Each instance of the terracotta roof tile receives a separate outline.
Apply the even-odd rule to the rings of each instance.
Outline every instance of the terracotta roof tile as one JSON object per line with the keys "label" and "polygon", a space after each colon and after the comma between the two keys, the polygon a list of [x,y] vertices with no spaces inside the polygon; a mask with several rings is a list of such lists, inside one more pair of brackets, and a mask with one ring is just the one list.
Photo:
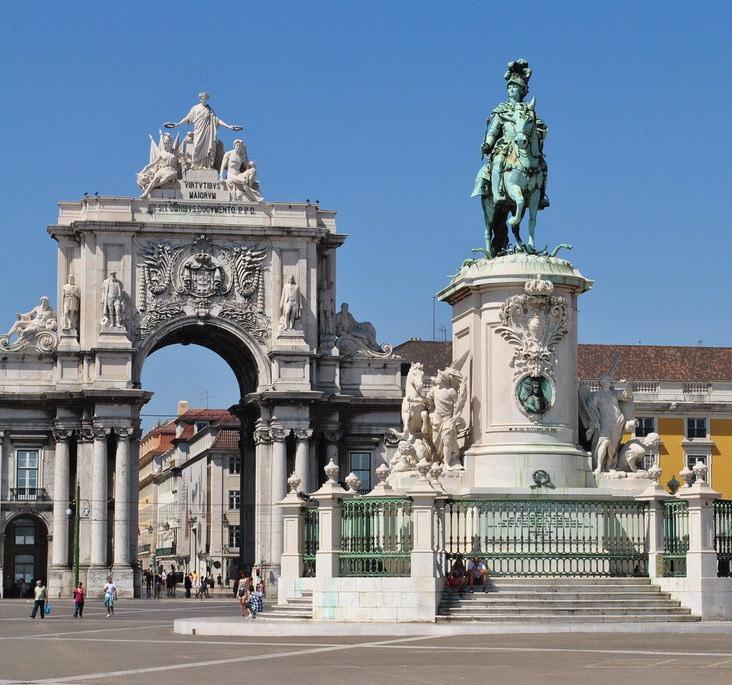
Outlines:
{"label": "terracotta roof tile", "polygon": [[[732,347],[619,345],[605,344],[578,344],[578,374],[582,380],[595,380],[609,368],[616,355],[621,357],[614,377],[640,381],[718,382],[732,382]],[[452,342],[409,340],[394,348],[394,352],[402,357],[405,363],[421,360],[427,373],[433,375],[439,369],[449,365],[452,359]]]}
{"label": "terracotta roof tile", "polygon": [[217,435],[210,449],[212,450],[231,451],[239,453],[239,432],[236,430],[222,430]]}

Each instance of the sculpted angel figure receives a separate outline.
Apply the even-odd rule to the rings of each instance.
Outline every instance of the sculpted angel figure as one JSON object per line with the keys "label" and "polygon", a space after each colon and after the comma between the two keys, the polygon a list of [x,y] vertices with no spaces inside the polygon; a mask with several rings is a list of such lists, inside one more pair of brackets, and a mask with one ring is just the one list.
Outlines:
{"label": "sculpted angel figure", "polygon": [[219,118],[208,103],[209,95],[206,91],[198,94],[199,103],[193,106],[185,117],[177,122],[167,122],[163,125],[167,128],[176,128],[184,124],[189,124],[193,126],[193,143],[190,149],[190,161],[193,168],[213,168],[216,160],[218,125],[233,131],[242,131],[242,126],[228,124]]}
{"label": "sculpted angel figure", "polygon": [[456,368],[448,367],[440,371],[432,379],[433,385],[427,395],[427,399],[430,409],[429,418],[435,461],[440,461],[447,470],[460,469],[458,435],[466,427],[466,423],[461,414],[467,399],[467,385],[464,377]]}
{"label": "sculpted angel figure", "polygon": [[256,162],[248,159],[246,146],[242,139],[236,139],[233,149],[225,153],[221,164],[220,179],[226,182],[227,188],[235,193],[238,199],[244,198],[250,201],[257,202],[262,201],[259,184],[256,173]]}
{"label": "sculpted angel figure", "polygon": [[151,191],[179,178],[181,170],[180,164],[181,152],[178,145],[178,140],[173,141],[169,133],[162,133],[158,147],[151,138],[151,161],[136,175],[136,180],[142,191],[142,198],[149,197]]}
{"label": "sculpted angel figure", "polygon": [[617,364],[617,359],[611,369],[600,377],[598,390],[593,392],[582,383],[579,388],[579,403],[581,419],[586,431],[586,438],[592,442],[592,456],[596,474],[612,469],[616,469],[618,465],[618,451],[623,433],[626,429],[632,430],[634,426],[634,411],[632,394],[623,381],[620,382],[621,387],[617,389],[613,387],[612,373]]}

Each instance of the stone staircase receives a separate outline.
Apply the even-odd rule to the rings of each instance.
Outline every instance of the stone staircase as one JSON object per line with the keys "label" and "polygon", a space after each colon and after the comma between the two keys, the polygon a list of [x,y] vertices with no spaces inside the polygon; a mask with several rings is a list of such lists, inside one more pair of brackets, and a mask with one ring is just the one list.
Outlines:
{"label": "stone staircase", "polygon": [[265,601],[264,606],[264,610],[257,617],[263,619],[277,621],[299,621],[312,619],[312,593],[303,593],[302,597],[288,599],[286,605],[271,604]]}
{"label": "stone staircase", "polygon": [[438,622],[556,623],[665,622],[696,621],[701,620],[650,582],[649,578],[596,578],[578,577],[520,578],[499,577],[491,580],[487,594],[476,586],[475,593],[452,594],[446,589],[443,593],[436,618]]}

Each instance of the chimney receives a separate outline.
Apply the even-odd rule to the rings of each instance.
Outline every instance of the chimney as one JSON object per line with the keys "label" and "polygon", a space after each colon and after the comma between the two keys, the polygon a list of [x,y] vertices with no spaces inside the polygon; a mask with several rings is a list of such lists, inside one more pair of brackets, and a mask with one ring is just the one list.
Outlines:
{"label": "chimney", "polygon": [[180,416],[184,414],[189,410],[190,406],[188,400],[179,400],[177,406],[177,416]]}

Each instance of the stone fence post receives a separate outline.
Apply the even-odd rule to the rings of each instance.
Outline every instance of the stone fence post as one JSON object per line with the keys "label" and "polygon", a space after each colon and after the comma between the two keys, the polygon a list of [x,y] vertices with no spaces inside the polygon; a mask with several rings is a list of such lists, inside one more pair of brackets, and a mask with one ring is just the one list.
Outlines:
{"label": "stone fence post", "polygon": [[717,557],[714,541],[714,501],[721,497],[720,493],[712,489],[706,482],[707,467],[698,461],[694,468],[695,481],[691,486],[688,482],[676,492],[676,496],[687,501],[688,505],[689,546],[686,557],[687,579],[717,578]]}
{"label": "stone fence post", "polygon": [[653,481],[635,500],[648,502],[648,512],[646,534],[646,551],[648,555],[648,577],[652,580],[663,576],[662,560],[665,547],[664,530],[663,502],[671,497],[659,484],[661,469],[654,465],[649,471],[649,475]]}
{"label": "stone fence post", "polygon": [[280,562],[281,568],[280,581],[278,585],[278,604],[286,604],[289,597],[294,596],[296,581],[301,577],[303,569],[305,512],[306,502],[299,491],[301,480],[297,474],[293,473],[288,480],[289,493],[278,503],[282,510],[283,526],[283,551]]}
{"label": "stone fence post", "polygon": [[331,459],[324,469],[328,479],[318,490],[311,494],[311,498],[318,501],[319,541],[319,547],[316,553],[316,578],[328,578],[339,577],[339,557],[341,549],[341,499],[351,495],[337,483],[339,469],[336,463]]}
{"label": "stone fence post", "polygon": [[412,498],[413,547],[411,554],[411,570],[410,574],[412,578],[435,578],[441,575],[439,562],[435,545],[436,530],[434,510],[435,500],[439,494],[425,475],[431,466],[426,460],[417,465],[420,475],[414,485],[406,494]]}

